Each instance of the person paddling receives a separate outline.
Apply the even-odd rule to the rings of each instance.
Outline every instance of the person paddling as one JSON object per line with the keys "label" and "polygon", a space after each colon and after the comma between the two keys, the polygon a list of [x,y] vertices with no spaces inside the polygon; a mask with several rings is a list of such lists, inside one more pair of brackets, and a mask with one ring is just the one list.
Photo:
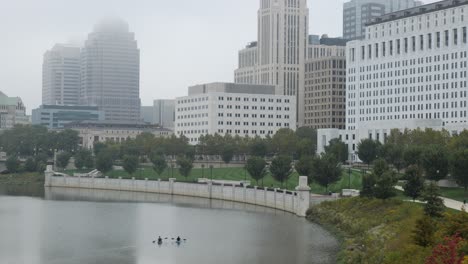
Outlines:
{"label": "person paddling", "polygon": [[176,240],[177,243],[180,243],[181,242],[181,238],[178,236]]}
{"label": "person paddling", "polygon": [[162,244],[163,242],[162,238],[159,236],[158,240],[158,244]]}

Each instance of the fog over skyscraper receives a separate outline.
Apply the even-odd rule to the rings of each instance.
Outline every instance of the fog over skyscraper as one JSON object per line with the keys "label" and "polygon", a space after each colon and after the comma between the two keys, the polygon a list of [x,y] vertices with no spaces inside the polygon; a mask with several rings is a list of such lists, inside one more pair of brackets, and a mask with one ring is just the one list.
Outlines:
{"label": "fog over skyscraper", "polygon": [[81,85],[80,102],[84,105],[95,105],[105,112],[105,119],[109,121],[126,122],[135,122],[140,120],[140,89],[139,85],[140,79],[140,53],[133,33],[129,31],[129,27],[127,23],[119,19],[108,19],[102,21],[95,26],[94,31],[90,33],[81,54]]}
{"label": "fog over skyscraper", "polygon": [[239,52],[239,66],[235,73],[235,83],[274,85],[276,88],[276,94],[283,95],[292,95],[297,97],[298,113],[298,119],[301,124],[304,119],[304,102],[303,98],[304,90],[304,66],[308,35],[309,11],[307,7],[307,0],[290,0],[286,1],[272,0],[260,0],[260,8],[258,12],[258,42],[252,42],[244,49]]}
{"label": "fog over skyscraper", "polygon": [[58,44],[44,54],[43,67],[42,101],[43,104],[54,105],[77,105],[79,102],[80,80],[80,48],[75,46]]}

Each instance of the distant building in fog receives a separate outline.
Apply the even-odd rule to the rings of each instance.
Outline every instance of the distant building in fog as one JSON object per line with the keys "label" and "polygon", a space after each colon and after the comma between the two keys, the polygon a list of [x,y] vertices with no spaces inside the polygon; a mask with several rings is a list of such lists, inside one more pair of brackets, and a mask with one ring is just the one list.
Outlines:
{"label": "distant building in fog", "polygon": [[93,32],[89,34],[89,36],[81,53],[81,88],[80,101],[82,105],[87,105],[98,106],[105,114],[105,119],[109,121],[128,122],[134,122],[140,120],[140,90],[139,86],[140,78],[140,53],[133,33],[129,31],[129,27],[127,23],[119,19],[103,21],[96,25]]}
{"label": "distant building in fog", "polygon": [[142,109],[142,117],[145,123],[156,124],[162,127],[167,128],[172,130],[174,129],[175,111],[175,100],[163,99],[154,100],[153,106],[144,106],[140,109]]}
{"label": "distant building in fog", "polygon": [[42,71],[42,103],[48,105],[78,105],[79,101],[80,81],[80,74],[81,70],[80,65],[80,48],[73,46],[60,44],[56,44],[51,50],[47,51],[44,55]]}

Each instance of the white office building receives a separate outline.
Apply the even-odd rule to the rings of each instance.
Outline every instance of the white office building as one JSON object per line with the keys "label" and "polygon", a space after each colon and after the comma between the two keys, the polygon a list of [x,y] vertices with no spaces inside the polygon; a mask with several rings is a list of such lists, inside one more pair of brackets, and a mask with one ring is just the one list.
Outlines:
{"label": "white office building", "polygon": [[79,105],[80,81],[80,75],[81,71],[80,62],[80,47],[77,47],[69,45],[57,44],[50,50],[45,53],[43,61],[42,103],[46,105]]}
{"label": "white office building", "polygon": [[252,137],[259,136],[263,138],[268,135],[272,136],[281,128],[296,129],[296,96],[275,95],[275,86],[226,83],[211,83],[189,87],[189,94],[185,97],[176,98],[176,109],[175,132],[176,136],[185,135],[193,145],[198,144],[200,136],[210,134],[210,135],[219,134],[223,135],[228,134],[235,136],[237,135],[243,137],[247,136]]}
{"label": "white office building", "polygon": [[295,96],[298,107],[299,122],[302,123],[304,114],[303,108],[304,80],[304,69],[308,36],[309,11],[307,7],[307,0],[290,0],[286,1],[270,0],[260,0],[260,8],[258,12],[258,41],[249,43],[247,47],[239,52],[239,66],[235,73],[235,83],[270,85],[274,85],[276,94],[282,95]]}
{"label": "white office building", "polygon": [[367,26],[365,39],[349,42],[347,46],[347,105],[346,130],[320,130],[318,137],[318,152],[323,151],[323,147],[333,138],[341,137],[348,145],[350,152],[350,159],[355,159],[356,146],[362,139],[371,138],[384,142],[391,129],[411,129],[422,128],[445,129],[452,133],[457,133],[468,127],[467,106],[467,66],[468,62],[467,25],[468,0],[447,0],[386,15],[380,17]]}

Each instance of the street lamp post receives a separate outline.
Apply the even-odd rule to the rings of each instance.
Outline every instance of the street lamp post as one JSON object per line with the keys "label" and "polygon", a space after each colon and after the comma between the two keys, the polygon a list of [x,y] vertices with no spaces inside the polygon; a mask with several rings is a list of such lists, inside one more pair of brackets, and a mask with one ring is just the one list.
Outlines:
{"label": "street lamp post", "polygon": [[210,176],[212,182],[213,179],[213,165],[210,165]]}
{"label": "street lamp post", "polygon": [[204,178],[204,171],[205,165],[203,164],[201,165],[202,169],[202,178]]}
{"label": "street lamp post", "polygon": [[350,166],[348,170],[349,178],[349,185],[348,189],[351,189],[351,168]]}

